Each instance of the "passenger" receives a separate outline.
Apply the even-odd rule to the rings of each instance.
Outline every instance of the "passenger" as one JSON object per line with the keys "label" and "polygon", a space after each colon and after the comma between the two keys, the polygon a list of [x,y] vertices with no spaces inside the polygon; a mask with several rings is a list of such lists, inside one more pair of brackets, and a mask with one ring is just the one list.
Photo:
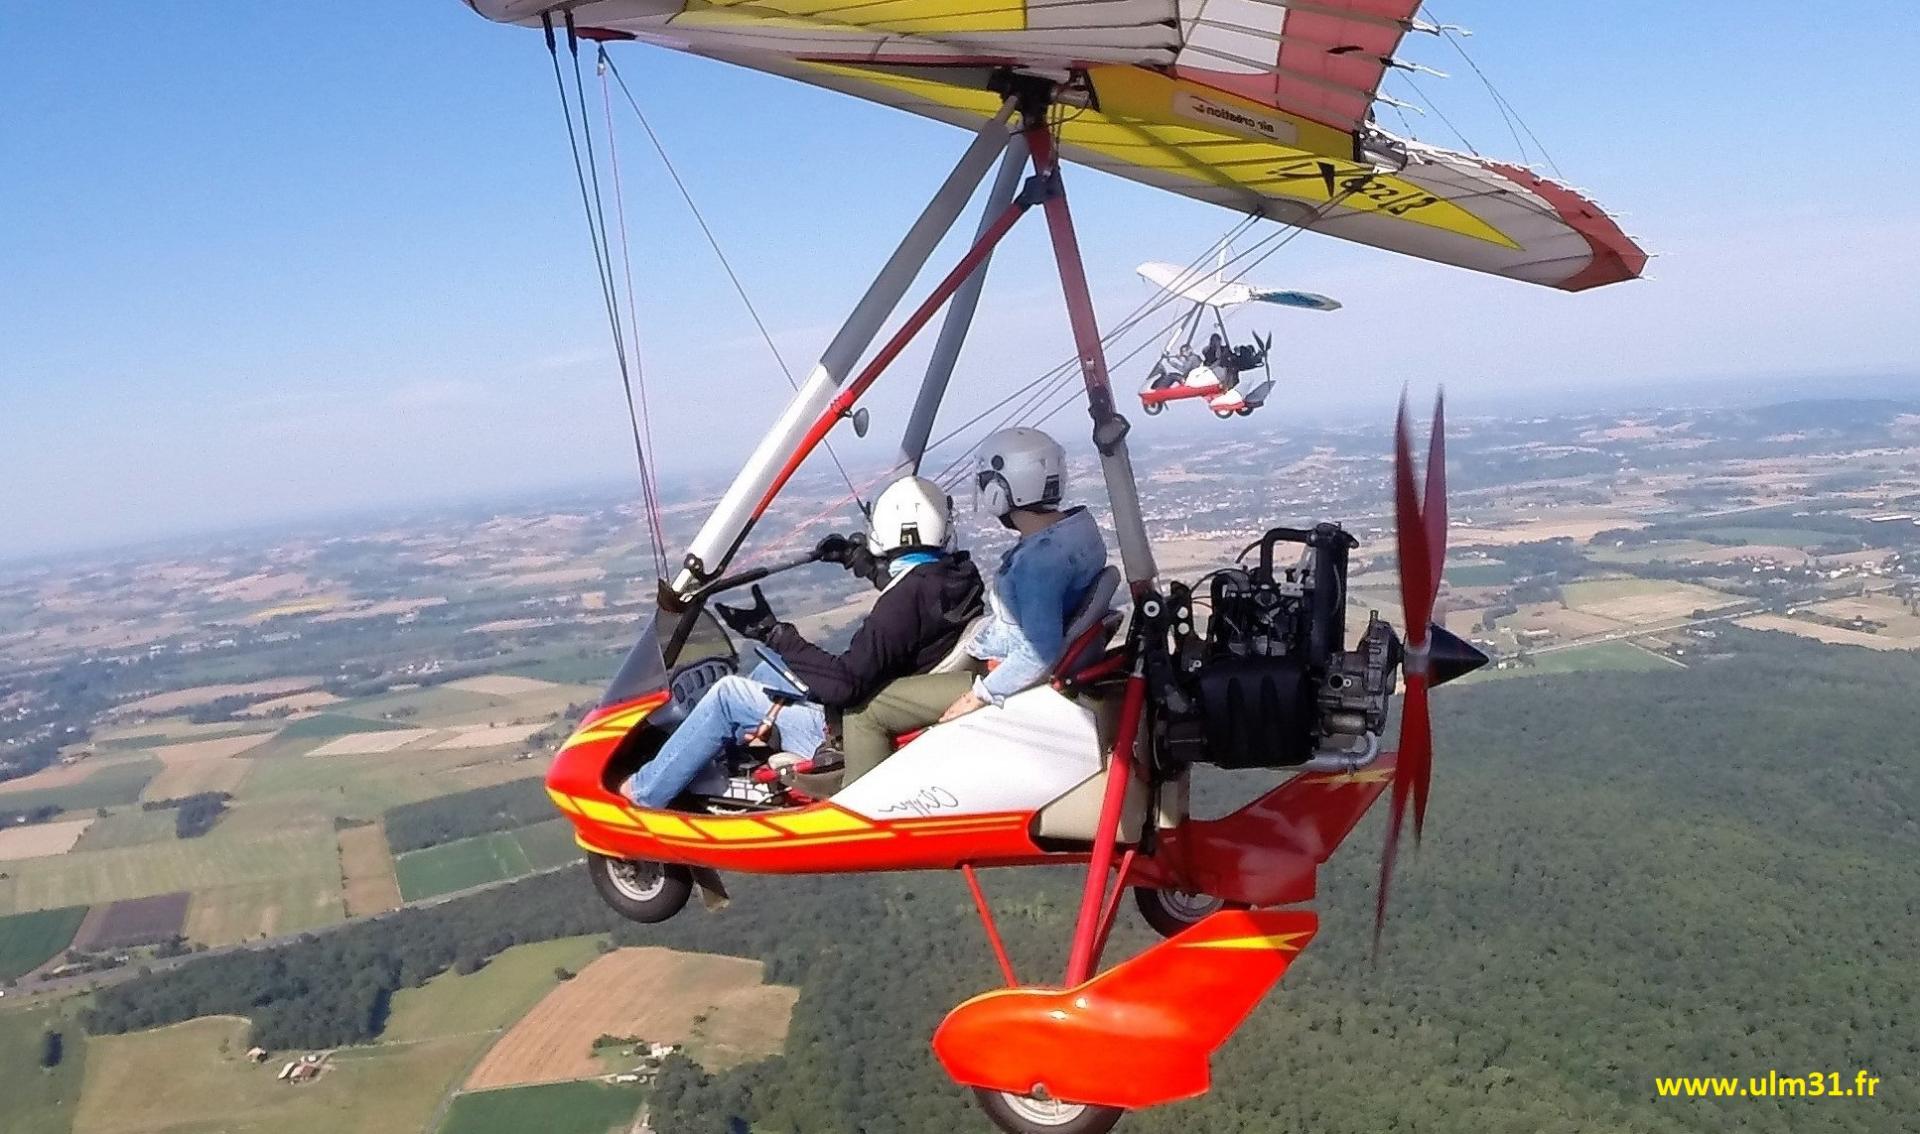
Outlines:
{"label": "passenger", "polygon": [[623,785],[623,793],[640,807],[663,809],[712,768],[729,743],[747,740],[772,715],[784,750],[812,754],[825,740],[827,710],[858,704],[893,679],[927,671],[952,652],[968,626],[984,609],[982,581],[967,552],[953,550],[952,499],[934,482],[911,476],[892,482],[874,502],[868,539],[829,536],[817,546],[816,556],[872,581],[883,590],[844,653],[834,654],[806,640],[792,625],[778,621],[758,586],[753,588],[754,605],[742,609],[716,604],[716,611],[736,633],[769,646],[785,669],[805,684],[804,694],[783,677],[780,666],[765,662],[749,676],[728,675],[707,691],[650,762]]}
{"label": "passenger", "polygon": [[1218,332],[1210,335],[1208,343],[1203,352],[1202,359],[1204,365],[1211,367],[1226,365],[1230,359],[1230,352],[1222,336]]}
{"label": "passenger", "polygon": [[874,768],[891,753],[894,737],[993,705],[1046,679],[1065,648],[1066,622],[1106,564],[1106,545],[1097,524],[1083,506],[1060,511],[1066,483],[1064,450],[1053,438],[1035,428],[1015,428],[993,434],[983,442],[976,464],[976,506],[990,512],[1021,537],[1001,559],[993,591],[990,616],[969,638],[964,649],[971,660],[997,663],[982,676],[976,670],[909,677],[891,682],[862,707],[842,718],[847,782]]}

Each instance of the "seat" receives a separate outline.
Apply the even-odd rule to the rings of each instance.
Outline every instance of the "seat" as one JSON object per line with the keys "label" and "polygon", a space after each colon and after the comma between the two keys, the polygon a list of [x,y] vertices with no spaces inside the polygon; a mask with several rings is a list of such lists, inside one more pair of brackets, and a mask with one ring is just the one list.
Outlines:
{"label": "seat", "polygon": [[1109,565],[1098,574],[1067,620],[1064,648],[1053,669],[1055,678],[1066,679],[1100,657],[1120,622],[1117,612],[1112,609],[1113,600],[1119,589],[1122,576],[1119,568]]}

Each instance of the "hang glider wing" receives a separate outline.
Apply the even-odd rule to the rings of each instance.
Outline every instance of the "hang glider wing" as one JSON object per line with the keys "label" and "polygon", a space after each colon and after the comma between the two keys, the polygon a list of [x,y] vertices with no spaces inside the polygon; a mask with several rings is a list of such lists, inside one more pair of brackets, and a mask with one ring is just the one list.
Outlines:
{"label": "hang glider wing", "polygon": [[1309,310],[1328,311],[1338,310],[1343,305],[1338,301],[1322,294],[1293,290],[1255,290],[1251,297],[1253,301]]}
{"label": "hang glider wing", "polygon": [[965,127],[976,128],[1000,108],[993,78],[1009,69],[1072,80],[1082,107],[1063,108],[1061,151],[1072,160],[1178,194],[1408,255],[1571,291],[1635,278],[1646,256],[1602,210],[1573,191],[1517,167],[1394,139],[1371,128],[1370,115],[1379,84],[1418,6],[1418,0],[754,0],[594,0],[565,6],[549,0],[466,0],[481,14],[499,21],[538,25],[543,12],[570,7],[578,28],[598,38],[633,39],[783,75]]}

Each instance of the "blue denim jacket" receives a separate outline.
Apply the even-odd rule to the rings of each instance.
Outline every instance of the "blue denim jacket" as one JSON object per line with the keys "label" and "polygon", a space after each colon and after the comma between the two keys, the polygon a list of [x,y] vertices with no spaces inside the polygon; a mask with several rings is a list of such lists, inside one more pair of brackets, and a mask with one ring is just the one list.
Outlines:
{"label": "blue denim jacket", "polygon": [[1065,647],[1066,620],[1106,564],[1107,550],[1096,520],[1083,508],[1076,508],[1047,528],[1021,539],[1002,556],[992,590],[991,615],[969,641],[966,652],[978,659],[999,661],[993,671],[975,682],[977,695],[998,705],[1007,697],[1044,680]]}

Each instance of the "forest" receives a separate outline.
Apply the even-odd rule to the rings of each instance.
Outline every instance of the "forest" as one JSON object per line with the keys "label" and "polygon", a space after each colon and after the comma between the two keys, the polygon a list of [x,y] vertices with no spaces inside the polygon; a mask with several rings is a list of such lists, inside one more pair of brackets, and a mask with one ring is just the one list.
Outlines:
{"label": "forest", "polygon": [[[1436,696],[1437,770],[1425,845],[1404,859],[1381,961],[1368,960],[1381,817],[1375,814],[1321,876],[1321,935],[1216,1061],[1216,1088],[1202,1099],[1129,1117],[1128,1134],[1580,1132],[1903,1132],[1919,1109],[1920,942],[1911,931],[1920,912],[1919,658],[1828,648],[1780,635],[1729,634],[1729,658],[1671,670],[1530,677],[1446,689]],[[405,911],[273,951],[219,956],[101,993],[90,1027],[120,1032],[216,1011],[250,1014],[267,1046],[330,1044],[379,1034],[388,995],[464,959],[476,964],[514,942],[611,928],[616,940],[763,958],[768,980],[801,988],[784,1056],[714,1074],[671,1060],[654,1095],[654,1126],[663,1134],[948,1134],[985,1125],[933,1061],[927,1038],[948,1009],[999,981],[962,883],[950,875],[730,879],[735,901],[718,915],[695,908],[657,928],[613,923],[577,869],[426,909]],[[1030,868],[983,875],[1022,977],[1043,982],[1060,969],[1080,871]],[[1654,1099],[1654,1075],[1760,1075],[1865,1068],[1887,1079],[1874,1101],[1742,1100],[1740,1105]],[[1212,774],[1198,788],[1202,810],[1220,812],[1264,789],[1271,777]],[[1117,960],[1150,940],[1128,912],[1111,950]]]}

